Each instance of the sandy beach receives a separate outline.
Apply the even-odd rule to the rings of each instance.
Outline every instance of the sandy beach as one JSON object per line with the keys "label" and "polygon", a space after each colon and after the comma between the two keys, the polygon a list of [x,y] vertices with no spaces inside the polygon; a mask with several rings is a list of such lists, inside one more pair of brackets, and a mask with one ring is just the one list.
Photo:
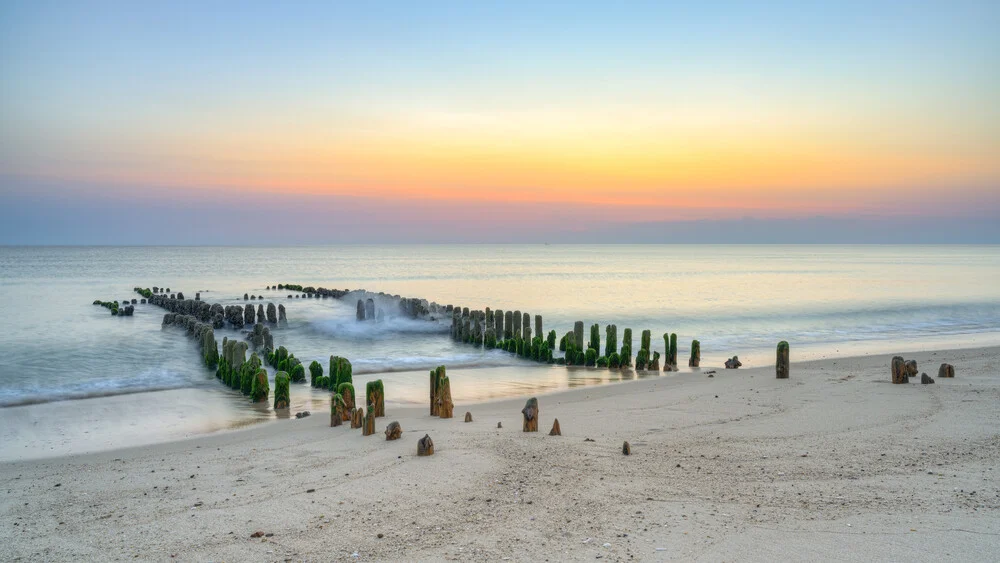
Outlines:
{"label": "sandy beach", "polygon": [[[207,561],[446,560],[683,560],[732,561],[814,560],[837,561],[906,560],[986,561],[1000,552],[1000,347],[905,354],[938,381],[933,385],[891,385],[888,355],[793,363],[790,380],[775,380],[773,366],[735,370],[716,368],[541,395],[539,433],[521,432],[522,399],[456,406],[454,420],[431,419],[426,408],[389,409],[372,437],[345,426],[330,429],[328,412],[165,444],[0,465],[0,520],[7,538],[0,547],[1,560],[178,560]],[[434,439],[435,456],[416,457],[416,441],[427,433]],[[402,423],[403,438],[388,443],[380,433],[391,420]],[[936,379],[942,361],[955,365],[955,379]],[[547,436],[554,418],[560,421],[562,437]],[[633,455],[621,454],[627,439]],[[475,421],[462,422],[467,410]]]}

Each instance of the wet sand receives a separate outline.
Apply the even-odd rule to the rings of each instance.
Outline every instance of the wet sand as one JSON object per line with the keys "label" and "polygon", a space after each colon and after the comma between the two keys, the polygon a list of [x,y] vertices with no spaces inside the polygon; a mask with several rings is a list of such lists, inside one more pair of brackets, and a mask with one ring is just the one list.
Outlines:
{"label": "wet sand", "polygon": [[[890,385],[888,355],[793,363],[790,380],[775,380],[772,367],[687,373],[641,379],[618,385],[591,386],[540,396],[540,433],[521,433],[521,399],[456,406],[454,420],[429,418],[427,407],[393,407],[376,423],[379,431],[396,419],[403,425],[403,438],[392,443],[344,426],[330,429],[328,412],[163,444],[89,454],[0,464],[0,522],[7,538],[0,550],[2,560],[488,560],[810,560],[851,561],[925,559],[966,561],[994,559],[1000,548],[1000,347],[904,354],[935,379],[940,362],[954,364],[957,378],[929,384]],[[418,459],[415,442],[426,433],[435,440],[436,455]],[[563,436],[548,437],[553,418],[559,418]],[[625,439],[631,443],[632,456],[620,453]],[[475,422],[463,423],[464,412],[471,411]]]}

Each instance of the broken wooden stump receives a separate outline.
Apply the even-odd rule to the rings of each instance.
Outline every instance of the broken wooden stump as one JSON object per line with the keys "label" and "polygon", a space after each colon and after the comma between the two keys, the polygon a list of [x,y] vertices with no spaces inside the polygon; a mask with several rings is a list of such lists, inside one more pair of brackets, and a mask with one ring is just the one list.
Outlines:
{"label": "broken wooden stump", "polygon": [[631,450],[630,445],[628,441],[624,441],[623,445],[622,450],[623,455],[631,455]]}
{"label": "broken wooden stump", "polygon": [[525,406],[522,410],[523,418],[523,432],[538,432],[538,422],[539,410],[537,398],[532,398],[527,401]]}
{"label": "broken wooden stump", "polygon": [[372,405],[368,405],[368,410],[364,417],[363,422],[362,430],[363,436],[367,436],[375,434],[375,422],[374,409]]}
{"label": "broken wooden stump", "polygon": [[417,456],[429,456],[434,454],[434,445],[432,440],[426,433],[425,436],[418,441]]}
{"label": "broken wooden stump", "polygon": [[736,369],[742,366],[742,364],[739,360],[738,356],[734,356],[730,359],[726,360],[725,365],[725,369]]}
{"label": "broken wooden stump", "polygon": [[331,413],[330,426],[333,427],[342,425],[343,421],[348,420],[349,414],[346,408],[346,404],[343,399],[342,395],[338,393],[333,393],[331,400]]}
{"label": "broken wooden stump", "polygon": [[954,378],[954,367],[950,364],[946,363],[942,363],[939,369],[938,378]]}
{"label": "broken wooden stump", "polygon": [[554,419],[554,422],[549,434],[551,436],[561,436],[561,431],[558,419]]}
{"label": "broken wooden stump", "polygon": [[351,428],[355,429],[363,427],[364,410],[363,408],[355,408],[350,411],[351,419]]}
{"label": "broken wooden stump", "polygon": [[385,431],[386,441],[400,439],[402,431],[401,426],[398,421],[394,421],[388,425]]}
{"label": "broken wooden stump", "polygon": [[924,384],[933,384],[935,383],[934,379],[929,376],[925,373],[921,373],[921,383]]}
{"label": "broken wooden stump", "polygon": [[907,378],[916,377],[918,373],[918,366],[916,360],[906,360],[904,363],[904,370],[905,368]]}
{"label": "broken wooden stump", "polygon": [[905,360],[900,356],[894,356],[891,361],[891,379],[893,384],[901,384],[908,383],[908,378],[905,366]]}
{"label": "broken wooden stump", "polygon": [[473,422],[473,418],[471,414],[471,412],[466,412],[464,422],[469,423]]}

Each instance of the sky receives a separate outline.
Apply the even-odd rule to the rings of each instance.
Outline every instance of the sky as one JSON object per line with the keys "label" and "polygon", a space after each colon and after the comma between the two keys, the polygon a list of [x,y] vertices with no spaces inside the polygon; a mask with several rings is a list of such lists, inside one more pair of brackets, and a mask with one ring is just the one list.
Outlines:
{"label": "sky", "polygon": [[1000,242],[1000,64],[999,2],[420,2],[93,1],[85,2],[0,2],[0,244],[436,242],[661,242],[691,238],[696,225],[717,224],[733,241]]}

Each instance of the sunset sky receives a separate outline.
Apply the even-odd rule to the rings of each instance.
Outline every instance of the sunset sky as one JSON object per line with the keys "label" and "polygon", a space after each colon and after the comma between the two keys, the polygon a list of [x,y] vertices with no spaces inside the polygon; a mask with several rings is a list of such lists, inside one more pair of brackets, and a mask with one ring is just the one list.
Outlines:
{"label": "sunset sky", "polygon": [[[8,227],[0,227],[0,242],[114,242],[123,232],[100,208],[135,217],[163,214],[192,226],[205,242],[239,243],[239,233],[203,224],[216,209],[223,227],[241,227],[223,211],[282,217],[291,242],[357,240],[344,225],[392,233],[387,239],[425,236],[431,221],[436,239],[463,241],[476,225],[560,238],[586,222],[614,225],[711,219],[896,218],[1000,221],[1000,6],[999,2],[682,2],[619,3],[556,2],[6,2],[0,5],[0,200]],[[21,232],[34,221],[64,223],[46,237]],[[323,222],[323,211],[337,216],[336,225]]]}

